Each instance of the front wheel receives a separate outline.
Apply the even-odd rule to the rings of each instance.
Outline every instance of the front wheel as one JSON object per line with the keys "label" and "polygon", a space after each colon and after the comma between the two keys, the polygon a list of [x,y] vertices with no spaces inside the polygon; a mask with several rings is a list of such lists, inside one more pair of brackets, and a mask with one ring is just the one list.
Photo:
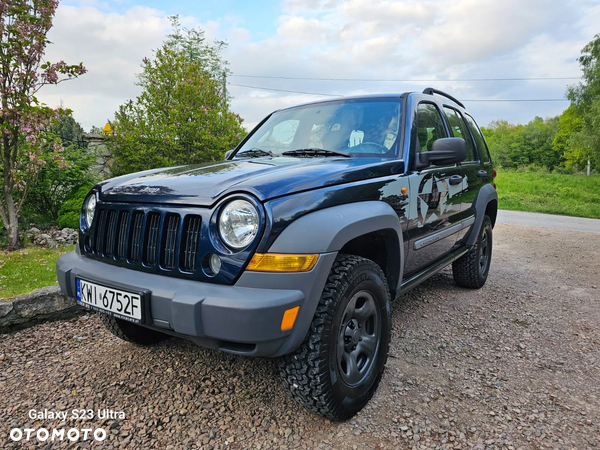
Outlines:
{"label": "front wheel", "polygon": [[472,288],[478,289],[482,287],[486,282],[490,267],[492,252],[492,226],[490,217],[485,214],[476,244],[464,255],[453,263],[452,267],[455,284],[461,287]]}
{"label": "front wheel", "polygon": [[332,268],[307,336],[303,344],[295,352],[280,358],[280,371],[285,387],[292,397],[307,409],[334,421],[347,420],[363,408],[374,393],[380,381],[388,355],[391,325],[390,312],[390,295],[385,276],[379,266],[369,259],[351,255],[339,255]]}

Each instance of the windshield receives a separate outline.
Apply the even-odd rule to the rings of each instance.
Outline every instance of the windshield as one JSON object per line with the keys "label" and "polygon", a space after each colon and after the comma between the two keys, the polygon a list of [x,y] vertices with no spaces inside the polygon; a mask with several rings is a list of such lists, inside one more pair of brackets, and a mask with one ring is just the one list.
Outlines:
{"label": "windshield", "polygon": [[274,113],[265,123],[261,125],[236,153],[235,158],[242,158],[268,156],[280,156],[284,153],[291,156],[309,155],[314,156],[328,156],[327,152],[314,151],[318,149],[331,151],[330,156],[335,156],[335,152],[342,152],[354,156],[374,156],[395,158],[397,154],[397,143],[399,132],[401,99],[384,98],[336,101],[298,107]]}

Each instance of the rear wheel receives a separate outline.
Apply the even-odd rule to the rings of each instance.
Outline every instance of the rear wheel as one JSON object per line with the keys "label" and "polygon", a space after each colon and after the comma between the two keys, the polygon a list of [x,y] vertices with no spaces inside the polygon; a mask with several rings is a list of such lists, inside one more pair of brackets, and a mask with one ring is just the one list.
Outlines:
{"label": "rear wheel", "polygon": [[452,264],[453,274],[456,285],[468,288],[481,288],[486,282],[490,267],[491,262],[493,237],[492,236],[492,228],[491,219],[486,214],[483,221],[476,244],[464,255]]}
{"label": "rear wheel", "polygon": [[114,335],[125,341],[144,346],[148,346],[156,344],[170,338],[170,336],[160,332],[120,319],[104,314],[100,314],[101,320],[109,331]]}
{"label": "rear wheel", "polygon": [[374,393],[380,381],[388,353],[391,326],[390,313],[390,295],[385,277],[380,267],[372,261],[358,256],[340,255],[335,261],[324,289],[307,337],[299,349],[280,359],[280,371],[285,387],[292,397],[309,410],[335,421],[347,420],[364,407]]}

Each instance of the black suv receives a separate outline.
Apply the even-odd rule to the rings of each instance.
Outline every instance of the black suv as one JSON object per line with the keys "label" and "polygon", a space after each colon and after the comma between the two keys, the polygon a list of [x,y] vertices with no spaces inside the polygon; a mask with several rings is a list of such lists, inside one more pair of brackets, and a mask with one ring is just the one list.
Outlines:
{"label": "black suv", "polygon": [[388,355],[391,301],[451,263],[457,285],[477,289],[485,284],[491,262],[492,232],[497,212],[497,196],[493,182],[495,174],[483,136],[461,103],[447,94],[428,87],[423,93],[363,96],[316,102],[279,110],[266,117],[221,163],[156,169],[104,181],[92,189],[82,208],[78,249],[59,258],[56,269],[62,292],[101,314],[107,328],[122,339],[147,346],[173,335],[191,340],[200,345],[242,355],[279,357],[281,375],[288,392],[305,407],[332,420],[346,420],[362,408],[376,390]]}

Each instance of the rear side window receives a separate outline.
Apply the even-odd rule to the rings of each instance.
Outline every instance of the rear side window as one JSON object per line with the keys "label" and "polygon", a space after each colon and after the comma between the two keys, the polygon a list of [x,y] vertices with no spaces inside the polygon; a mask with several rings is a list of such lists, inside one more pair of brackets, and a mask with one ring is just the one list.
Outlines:
{"label": "rear side window", "polygon": [[463,138],[465,140],[467,153],[466,162],[471,161],[477,161],[478,159],[475,152],[473,141],[463,117],[458,111],[452,108],[444,107],[444,111],[447,117],[453,137]]}
{"label": "rear side window", "polygon": [[491,161],[488,149],[482,134],[474,120],[470,115],[466,115],[466,119],[468,123],[471,133],[475,141],[478,152],[481,157],[481,162],[487,162]]}
{"label": "rear side window", "polygon": [[427,151],[431,150],[433,142],[437,139],[447,137],[446,130],[439,111],[437,107],[430,103],[419,103],[417,111],[417,139],[418,145],[417,150],[423,151]]}

